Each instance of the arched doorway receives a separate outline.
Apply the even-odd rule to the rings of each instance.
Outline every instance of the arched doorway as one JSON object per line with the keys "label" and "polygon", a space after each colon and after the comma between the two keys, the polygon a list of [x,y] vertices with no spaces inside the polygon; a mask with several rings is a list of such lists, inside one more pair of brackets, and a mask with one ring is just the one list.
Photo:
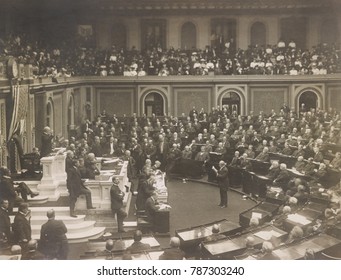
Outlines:
{"label": "arched doorway", "polygon": [[221,102],[221,106],[224,106],[228,108],[231,113],[234,111],[236,111],[238,115],[241,113],[241,102],[240,97],[236,92],[230,91],[228,92],[226,92],[222,97]]}
{"label": "arched doorway", "polygon": [[49,126],[53,131],[54,129],[54,109],[53,104],[51,100],[49,100],[46,106],[46,126]]}
{"label": "arched doorway", "polygon": [[264,47],[266,44],[266,29],[265,25],[261,22],[255,22],[251,27],[251,44],[252,46],[256,45],[261,46],[263,45]]}
{"label": "arched doorway", "polygon": [[186,22],[186,23],[182,25],[181,32],[181,49],[185,50],[189,50],[193,48],[195,49],[196,47],[196,42],[197,38],[196,32],[196,28],[194,24],[190,22]]}
{"label": "arched doorway", "polygon": [[149,93],[148,93],[144,100],[144,113],[148,116],[152,116],[152,114],[155,114],[157,116],[163,116],[164,114],[164,100],[161,94],[160,94],[156,92],[151,92]]}
{"label": "arched doorway", "polygon": [[312,109],[316,109],[318,104],[318,97],[316,93],[312,91],[304,91],[299,97],[299,107],[301,111],[302,105],[303,103],[304,105],[304,107],[306,111],[310,111]]}

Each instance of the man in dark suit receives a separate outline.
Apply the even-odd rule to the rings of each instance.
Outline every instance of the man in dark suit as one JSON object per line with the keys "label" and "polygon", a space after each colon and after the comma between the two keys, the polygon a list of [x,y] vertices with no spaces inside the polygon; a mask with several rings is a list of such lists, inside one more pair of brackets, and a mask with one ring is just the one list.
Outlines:
{"label": "man in dark suit", "polygon": [[165,249],[163,254],[158,258],[161,260],[181,260],[185,259],[185,254],[180,248],[180,239],[177,237],[172,237],[170,241],[170,248]]}
{"label": "man in dark suit", "polygon": [[52,209],[47,211],[47,215],[48,221],[42,225],[40,233],[40,244],[42,252],[46,255],[47,259],[51,259],[66,260],[68,253],[68,241],[66,235],[67,229],[63,221],[59,220],[55,220],[55,211]]}
{"label": "man in dark suit", "polygon": [[130,246],[125,250],[131,254],[138,253],[139,253],[150,250],[151,248],[150,244],[145,243],[141,242],[142,238],[142,232],[139,230],[137,230],[134,234],[134,241],[131,246]]}
{"label": "man in dark suit", "polygon": [[9,204],[8,200],[1,200],[0,203],[0,239],[2,244],[9,244],[11,240],[11,224],[9,215],[8,210]]}
{"label": "man in dark suit", "polygon": [[75,205],[78,197],[82,194],[86,195],[86,199],[87,209],[96,209],[92,206],[92,202],[91,191],[85,187],[81,178],[81,175],[78,169],[79,162],[80,161],[76,160],[73,163],[73,167],[68,170],[67,175],[67,188],[69,192],[70,198],[70,216],[73,217],[77,217],[74,213]]}
{"label": "man in dark suit", "polygon": [[47,126],[43,129],[43,133],[41,139],[41,157],[45,157],[49,155],[52,151],[52,143],[53,137],[54,137],[51,129]]}
{"label": "man in dark suit", "polygon": [[287,168],[286,164],[282,163],[280,165],[280,171],[278,175],[274,180],[274,184],[279,186],[284,190],[282,191],[287,191],[288,187],[288,184],[291,178],[291,176]]}
{"label": "man in dark suit", "polygon": [[31,219],[30,211],[28,208],[28,203],[21,203],[18,208],[18,212],[15,217],[12,229],[13,231],[13,240],[15,244],[19,244],[23,250],[24,251],[26,251],[27,247],[27,243],[31,240],[31,232],[30,217]]}
{"label": "man in dark suit", "polygon": [[154,185],[156,181],[155,180],[155,176],[151,175],[149,178],[141,182],[139,186],[138,191],[136,202],[136,206],[137,210],[144,210],[146,205],[146,201],[153,193],[155,189]]}
{"label": "man in dark suit", "polygon": [[73,167],[74,153],[73,151],[69,150],[66,152],[65,165],[65,172],[67,173],[69,169]]}
{"label": "man in dark suit", "polygon": [[213,165],[212,169],[216,174],[217,179],[218,183],[218,187],[220,188],[220,204],[217,206],[220,206],[222,208],[226,208],[227,206],[228,201],[227,192],[229,185],[228,170],[224,161],[220,161],[219,164],[219,170],[217,170]]}
{"label": "man in dark suit", "polygon": [[163,135],[159,135],[158,144],[157,142],[156,151],[156,159],[160,161],[161,163],[161,168],[163,171],[167,163],[167,158],[168,154],[169,146],[168,142],[166,141]]}
{"label": "man in dark suit", "polygon": [[14,187],[14,185],[13,181],[11,177],[11,173],[9,169],[5,167],[1,167],[0,170],[0,200],[3,199],[8,200],[9,204],[8,210],[11,214],[12,213],[13,207],[18,205],[23,202],[27,201],[29,194],[32,198],[38,195],[38,193],[34,192],[23,182],[19,183],[17,187]]}
{"label": "man in dark suit", "polygon": [[145,203],[145,207],[144,207],[148,222],[150,223],[153,230],[154,231],[155,231],[157,222],[156,215],[157,217],[157,213],[160,209],[160,206],[158,201],[157,200],[157,195],[154,193],[153,193],[146,199]]}
{"label": "man in dark suit", "polygon": [[269,162],[270,160],[270,158],[268,152],[268,147],[264,147],[262,152],[258,154],[258,156],[254,159],[264,162]]}
{"label": "man in dark suit", "polygon": [[127,213],[123,210],[123,201],[125,194],[125,193],[120,190],[119,185],[119,180],[117,177],[113,177],[112,182],[114,183],[113,184],[110,190],[111,204],[111,209],[114,216],[116,215],[117,217],[118,232],[125,232],[123,228],[123,219],[127,217]]}
{"label": "man in dark suit", "polygon": [[279,162],[278,161],[274,161],[272,162],[267,175],[265,176],[268,178],[272,181],[275,180],[278,176],[280,172]]}
{"label": "man in dark suit", "polygon": [[102,157],[103,154],[102,147],[100,140],[101,139],[97,136],[95,136],[94,141],[94,142],[91,148],[91,152],[96,156],[94,157]]}

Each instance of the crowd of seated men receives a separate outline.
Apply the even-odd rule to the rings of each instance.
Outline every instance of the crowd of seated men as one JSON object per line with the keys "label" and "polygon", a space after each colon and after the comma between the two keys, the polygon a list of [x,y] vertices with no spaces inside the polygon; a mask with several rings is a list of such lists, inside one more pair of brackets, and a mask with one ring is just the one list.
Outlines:
{"label": "crowd of seated men", "polygon": [[11,55],[18,58],[19,63],[32,65],[34,77],[53,77],[92,76],[96,75],[107,76],[143,76],[150,75],[163,76],[186,75],[208,75],[212,73],[219,75],[303,75],[310,74],[314,75],[336,73],[340,72],[340,51],[339,46],[322,43],[314,47],[310,50],[297,48],[295,41],[285,42],[281,39],[277,45],[260,46],[256,45],[250,46],[246,49],[236,49],[234,45],[228,42],[220,47],[214,46],[207,46],[203,49],[182,50],[173,48],[165,49],[158,45],[140,51],[133,47],[129,50],[113,46],[109,49],[105,50],[96,49],[79,38],[73,38],[69,40],[63,40],[59,44],[31,42],[25,35],[12,35],[2,41],[0,37],[0,56],[7,56]]}
{"label": "crowd of seated men", "polygon": [[[223,159],[228,162],[231,167],[239,167],[252,169],[249,160],[256,160],[262,162],[270,162],[271,155],[275,154],[293,158],[294,162],[293,167],[311,177],[317,179],[322,178],[326,170],[333,169],[339,172],[341,165],[341,156],[339,150],[341,144],[340,135],[341,119],[338,111],[331,109],[325,111],[314,109],[297,113],[289,109],[285,103],[279,112],[273,111],[267,115],[261,112],[257,116],[251,112],[246,116],[238,116],[235,111],[231,112],[227,106],[212,108],[211,112],[197,111],[194,107],[188,115],[183,114],[179,117],[170,116],[158,117],[154,115],[138,117],[134,114],[130,117],[125,116],[119,117],[107,114],[104,110],[93,122],[86,120],[81,126],[81,131],[77,137],[72,137],[63,144],[78,157],[85,157],[85,165],[90,167],[94,157],[112,156],[121,157],[129,161],[134,168],[133,175],[137,171],[141,171],[147,158],[151,160],[153,165],[156,160],[160,162],[162,170],[170,171],[173,167],[176,160],[183,159],[206,162],[210,159],[210,152],[220,153]],[[282,173],[279,167],[269,171],[269,178],[279,183],[282,179],[276,177],[280,172],[284,177],[285,167],[282,163]]]}

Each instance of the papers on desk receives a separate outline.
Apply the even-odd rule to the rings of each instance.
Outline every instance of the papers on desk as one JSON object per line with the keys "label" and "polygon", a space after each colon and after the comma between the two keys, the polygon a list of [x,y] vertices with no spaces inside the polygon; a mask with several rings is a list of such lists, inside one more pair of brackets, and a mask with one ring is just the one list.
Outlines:
{"label": "papers on desk", "polygon": [[[146,237],[142,237],[141,243],[142,242],[148,244],[152,247],[158,247],[160,246],[159,242],[153,237],[150,236]],[[128,240],[124,240],[125,246],[127,248],[132,245],[132,243],[135,241],[132,239],[126,239]]]}
{"label": "papers on desk", "polygon": [[160,206],[159,210],[161,211],[164,210],[171,209],[171,206],[166,204],[162,204],[158,205]]}
{"label": "papers on desk", "polygon": [[251,220],[253,218],[261,219],[262,217],[262,213],[252,212]]}
{"label": "papers on desk", "polygon": [[279,187],[271,187],[270,190],[271,192],[275,192],[279,193],[283,190]]}
{"label": "papers on desk", "polygon": [[290,214],[287,219],[292,222],[298,223],[302,225],[306,225],[311,223],[312,222],[305,217],[301,215],[297,214]]}
{"label": "papers on desk", "polygon": [[276,237],[277,238],[281,236],[281,233],[277,232],[273,230],[269,230],[271,231],[261,231],[254,234],[256,236],[264,240],[269,240],[273,237]]}
{"label": "papers on desk", "polygon": [[105,164],[118,162],[120,159],[118,158],[112,158],[114,159],[104,160],[103,163]]}
{"label": "papers on desk", "polygon": [[300,172],[293,168],[291,169],[289,169],[287,170],[297,175],[302,175],[300,176],[304,175],[304,174]]}

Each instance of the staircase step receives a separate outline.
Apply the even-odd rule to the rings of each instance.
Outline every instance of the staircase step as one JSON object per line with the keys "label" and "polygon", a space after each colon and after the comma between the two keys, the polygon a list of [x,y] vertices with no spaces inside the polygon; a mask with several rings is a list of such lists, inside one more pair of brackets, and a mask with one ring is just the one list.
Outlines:
{"label": "staircase step", "polygon": [[[84,222],[73,224],[66,225],[68,232],[68,233],[73,234],[75,233],[86,232],[91,229],[94,228],[95,222],[96,221],[84,221]],[[41,226],[42,225],[31,225],[32,234],[40,234]]]}
{"label": "staircase step", "polygon": [[[58,206],[56,207],[30,207],[32,217],[33,216],[46,216],[47,211],[53,208],[56,214],[56,217],[61,216],[68,216],[70,213],[70,208],[68,207],[62,207]],[[18,208],[14,208],[13,211],[16,212],[18,211]]]}
{"label": "staircase step", "polygon": [[[68,242],[71,243],[81,243],[88,242],[89,239],[98,238],[102,236],[105,230],[105,228],[103,227],[95,227],[83,232],[73,233],[69,233],[67,234]],[[33,239],[37,239],[37,241],[40,237],[40,234],[33,234],[32,237]]]}
{"label": "staircase step", "polygon": [[[77,215],[77,218],[69,217],[71,216],[56,216],[56,220],[62,220],[65,224],[66,226],[74,224],[76,224],[84,222],[85,216],[86,215]],[[31,226],[36,225],[41,225],[48,221],[47,220],[46,214],[45,216],[37,216],[35,215],[31,217]],[[10,217],[12,223],[13,223],[15,215],[11,216]]]}
{"label": "staircase step", "polygon": [[28,202],[30,206],[37,205],[41,205],[47,203],[49,198],[46,196],[41,196],[39,195],[33,198],[28,198]]}

